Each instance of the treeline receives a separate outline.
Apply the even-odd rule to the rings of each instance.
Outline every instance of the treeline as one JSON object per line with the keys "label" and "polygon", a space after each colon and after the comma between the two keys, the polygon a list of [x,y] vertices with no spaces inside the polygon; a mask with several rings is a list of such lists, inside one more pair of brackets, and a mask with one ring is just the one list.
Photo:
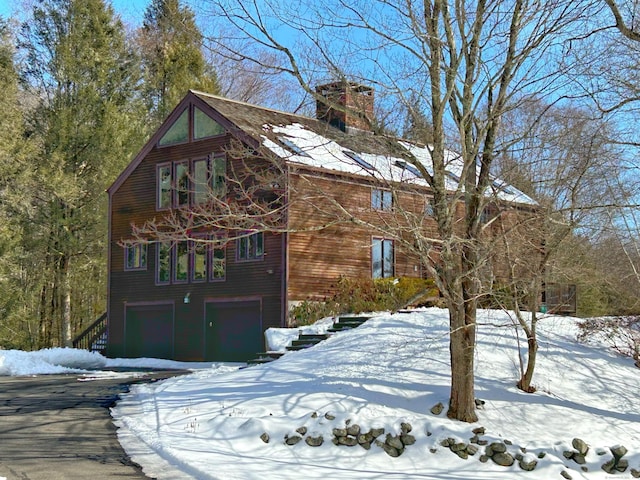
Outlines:
{"label": "treeline", "polygon": [[178,0],[150,0],[140,27],[128,30],[108,2],[101,0],[44,0],[35,3],[28,22],[21,24],[16,19],[1,19],[0,28],[0,208],[0,348],[30,349],[68,345],[76,334],[106,310],[107,196],[104,192],[189,88],[216,93],[219,89],[215,71],[202,50],[202,36],[192,11]]}

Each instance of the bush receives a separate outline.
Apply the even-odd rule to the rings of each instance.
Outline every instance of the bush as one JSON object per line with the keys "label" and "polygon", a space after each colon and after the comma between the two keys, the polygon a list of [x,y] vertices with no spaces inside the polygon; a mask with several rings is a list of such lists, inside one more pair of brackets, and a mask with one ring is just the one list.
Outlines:
{"label": "bush", "polygon": [[578,324],[580,330],[577,337],[578,341],[586,343],[592,341],[600,341],[607,345],[615,351],[620,354],[631,358],[635,361],[635,365],[640,368],[640,317],[636,316],[619,316],[617,317],[607,317],[587,319]]}
{"label": "bush", "polygon": [[436,297],[440,294],[433,281],[410,277],[379,279],[353,279],[342,277],[334,287],[335,294],[323,301],[303,301],[289,311],[289,325],[293,327],[310,324],[321,318],[343,314],[395,310],[404,306],[413,299],[413,303],[419,305],[426,299]]}

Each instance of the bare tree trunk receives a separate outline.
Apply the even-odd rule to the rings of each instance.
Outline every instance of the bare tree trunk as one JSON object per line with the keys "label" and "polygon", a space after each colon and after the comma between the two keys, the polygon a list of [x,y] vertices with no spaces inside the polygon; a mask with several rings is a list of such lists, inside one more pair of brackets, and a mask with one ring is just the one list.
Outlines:
{"label": "bare tree trunk", "polygon": [[468,308],[464,305],[450,305],[449,309],[450,319],[450,348],[451,370],[451,390],[447,417],[466,422],[474,422],[478,420],[475,411],[474,364],[476,316],[475,308]]}
{"label": "bare tree trunk", "polygon": [[61,306],[62,313],[61,340],[62,345],[68,347],[72,347],[72,335],[71,312],[71,289],[69,275],[69,261],[68,256],[63,255],[59,263],[60,273],[61,293],[60,293],[62,305]]}

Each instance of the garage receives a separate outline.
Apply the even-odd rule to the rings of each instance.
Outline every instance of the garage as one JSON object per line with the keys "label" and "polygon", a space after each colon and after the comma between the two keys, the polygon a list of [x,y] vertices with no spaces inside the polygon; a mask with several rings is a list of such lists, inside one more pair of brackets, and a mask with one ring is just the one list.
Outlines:
{"label": "garage", "polygon": [[240,300],[236,301],[213,301],[205,303],[205,361],[233,361],[244,362],[254,357],[256,353],[264,350],[264,339],[262,325],[261,300]]}
{"label": "garage", "polygon": [[146,305],[127,305],[125,320],[125,356],[130,357],[146,357],[172,359],[174,352],[174,304],[148,304]]}

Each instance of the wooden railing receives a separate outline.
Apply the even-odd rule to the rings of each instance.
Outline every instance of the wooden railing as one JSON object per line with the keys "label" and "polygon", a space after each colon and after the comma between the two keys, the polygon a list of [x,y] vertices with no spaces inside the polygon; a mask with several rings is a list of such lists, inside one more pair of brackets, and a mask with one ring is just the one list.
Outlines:
{"label": "wooden railing", "polygon": [[106,334],[107,328],[107,313],[105,312],[73,340],[73,347],[75,348],[89,350],[102,350],[99,348],[95,348],[96,343]]}

